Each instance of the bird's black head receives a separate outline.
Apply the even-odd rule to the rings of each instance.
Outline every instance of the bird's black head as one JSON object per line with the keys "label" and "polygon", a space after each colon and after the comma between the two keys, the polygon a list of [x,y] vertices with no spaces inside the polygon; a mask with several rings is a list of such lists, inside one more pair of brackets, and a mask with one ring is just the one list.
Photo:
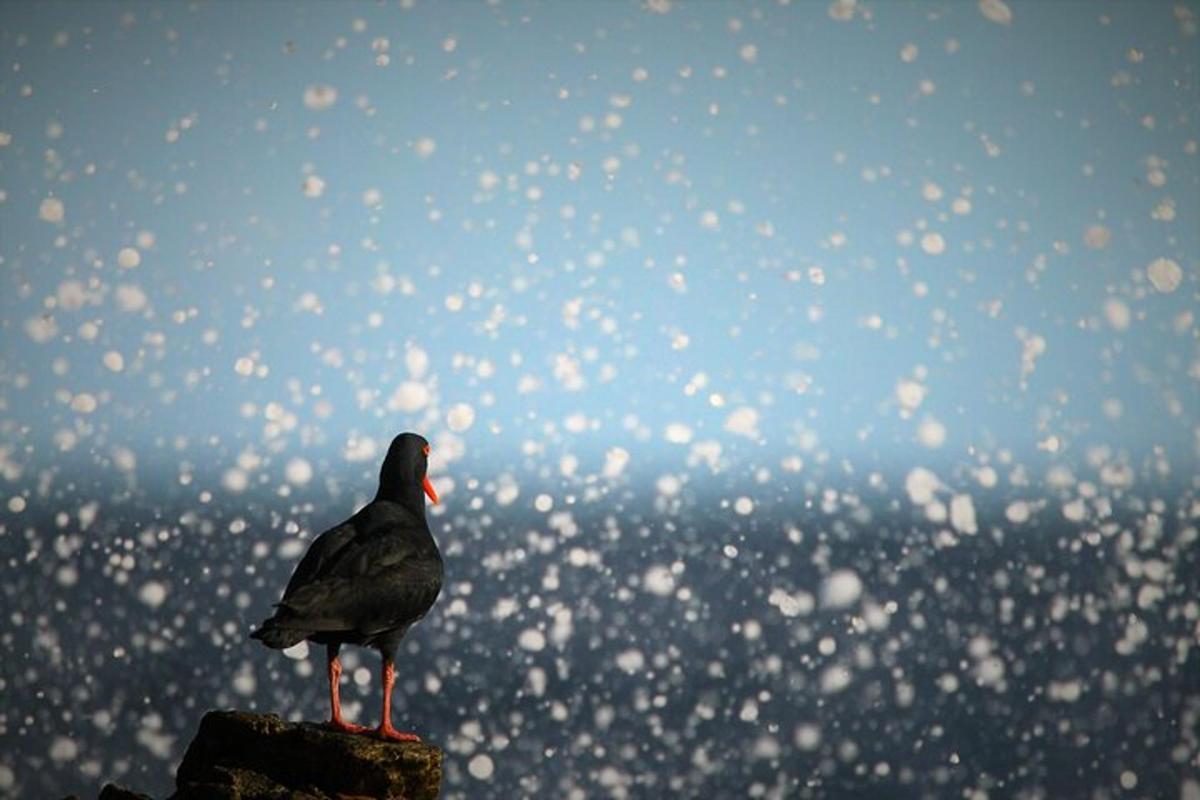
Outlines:
{"label": "bird's black head", "polygon": [[439,502],[437,494],[427,476],[428,460],[430,449],[428,441],[418,434],[407,432],[394,437],[380,471],[380,482],[377,498],[397,501],[419,516],[424,516],[424,493],[435,504]]}

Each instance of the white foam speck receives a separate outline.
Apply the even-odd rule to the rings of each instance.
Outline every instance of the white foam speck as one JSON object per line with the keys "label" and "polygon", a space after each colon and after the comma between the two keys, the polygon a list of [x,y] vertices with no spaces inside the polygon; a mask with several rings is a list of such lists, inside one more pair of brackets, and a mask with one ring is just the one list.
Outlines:
{"label": "white foam speck", "polygon": [[902,379],[896,383],[895,394],[903,409],[907,412],[911,412],[920,406],[926,394],[926,388],[919,382],[909,379]]}
{"label": "white foam speck", "polygon": [[951,523],[955,529],[963,533],[972,534],[977,533],[977,526],[975,510],[971,495],[957,494],[951,499],[950,512]]}
{"label": "white foam speck", "polygon": [[797,748],[803,751],[813,751],[820,745],[821,739],[821,732],[819,727],[813,723],[802,723],[796,726],[794,734],[794,740]]}
{"label": "white foam speck", "polygon": [[295,457],[288,461],[285,468],[285,476],[287,481],[293,485],[300,486],[307,484],[313,477],[313,469],[310,463],[305,459],[301,457]]}
{"label": "white foam speck", "polygon": [[856,0],[835,0],[827,8],[828,15],[832,20],[840,22],[847,22],[853,20],[856,10],[857,4]]}
{"label": "white foam speck", "polygon": [[471,776],[478,780],[488,780],[492,777],[494,770],[494,763],[491,757],[485,754],[480,753],[472,757],[468,764],[468,771]]}
{"label": "white foam speck", "polygon": [[519,497],[520,491],[519,485],[511,477],[502,477],[496,490],[495,498],[496,504],[503,507],[510,505]]}
{"label": "white foam speck", "polygon": [[325,181],[320,177],[316,175],[309,175],[304,178],[302,185],[302,190],[305,196],[309,198],[318,198],[323,195],[325,188]]}
{"label": "white foam speck", "polygon": [[643,576],[643,587],[646,591],[659,596],[670,596],[675,590],[675,579],[669,567],[664,565],[657,565],[649,568]]}
{"label": "white foam speck", "polygon": [[138,267],[141,263],[141,257],[140,253],[136,248],[130,247],[125,247],[118,252],[117,261],[118,266],[122,269],[132,269]]}
{"label": "white foam speck", "polygon": [[433,155],[436,150],[437,145],[435,140],[429,137],[422,137],[415,142],[413,148],[417,155],[422,158],[427,158]]}
{"label": "white foam speck", "polygon": [[166,598],[167,592],[166,586],[162,582],[152,580],[143,584],[139,591],[138,596],[140,601],[147,606],[151,608],[157,608],[162,605]]}
{"label": "white foam speck", "polygon": [[1083,236],[1083,240],[1086,248],[1099,250],[1108,247],[1111,241],[1111,232],[1107,227],[1097,224],[1088,227],[1085,231]]}
{"label": "white foam speck", "polygon": [[457,403],[448,410],[446,417],[448,427],[453,431],[457,433],[463,432],[471,427],[475,419],[475,411],[471,405],[464,403]]}
{"label": "white foam speck", "polygon": [[498,620],[503,620],[520,610],[520,603],[515,597],[502,597],[494,605],[491,613],[493,617]]}
{"label": "white foam speck", "polygon": [[1132,317],[1131,311],[1128,305],[1122,301],[1116,298],[1109,298],[1104,305],[1104,311],[1105,317],[1110,326],[1115,330],[1122,331],[1128,329],[1130,325]]}
{"label": "white foam speck", "polygon": [[541,493],[535,498],[534,505],[535,509],[542,513],[548,512],[553,508],[554,502],[552,497],[545,493]]}
{"label": "white foam speck", "polygon": [[148,299],[144,291],[138,285],[124,284],[117,287],[114,297],[119,309],[126,312],[136,312],[142,310],[147,305]]}
{"label": "white foam speck", "polygon": [[31,340],[37,343],[46,343],[57,337],[59,331],[53,317],[47,316],[38,316],[27,319],[24,326],[25,331]]}
{"label": "white foam speck", "polygon": [[811,614],[815,607],[815,599],[811,594],[802,590],[791,594],[780,588],[774,588],[767,599],[769,604],[778,608],[785,617],[792,617]]}
{"label": "white foam speck", "polygon": [[1076,678],[1075,680],[1059,681],[1051,681],[1048,686],[1046,693],[1048,698],[1053,701],[1071,703],[1077,701],[1082,694],[1082,682]]}
{"label": "white foam speck", "polygon": [[822,606],[834,608],[843,608],[851,605],[859,599],[863,589],[862,581],[854,571],[847,569],[833,571],[824,581],[821,590]]}
{"label": "white foam speck", "polygon": [[1014,501],[1006,507],[1005,514],[1007,519],[1014,524],[1020,524],[1026,522],[1032,513],[1029,504],[1024,501]]}
{"label": "white foam speck", "polygon": [[1158,258],[1147,267],[1147,275],[1154,288],[1161,293],[1169,293],[1175,291],[1182,282],[1183,274],[1182,270],[1178,263],[1168,258]]}
{"label": "white foam speck", "polygon": [[95,411],[98,405],[96,398],[89,393],[81,393],[74,396],[70,404],[73,411],[81,413],[91,413]]}
{"label": "white foam speck", "polygon": [[404,381],[397,388],[388,402],[389,410],[411,413],[419,410],[426,406],[429,400],[429,392],[425,384],[415,381]]}
{"label": "white foam speck", "polygon": [[334,105],[338,96],[337,88],[327,85],[310,85],[305,90],[303,97],[304,105],[311,110],[321,111],[326,110]]}
{"label": "white foam speck", "polygon": [[343,450],[343,457],[348,461],[355,462],[373,460],[377,451],[377,446],[375,440],[367,436],[351,436],[348,440]]}
{"label": "white foam speck", "polygon": [[283,654],[290,659],[297,660],[303,660],[307,658],[309,654],[309,646],[307,641],[303,640],[295,645],[282,650]]}
{"label": "white foam speck", "polygon": [[751,498],[744,496],[739,496],[734,503],[734,509],[737,514],[742,515],[748,515],[752,513],[754,509],[754,502]]}
{"label": "white foam speck", "polygon": [[823,693],[830,694],[839,692],[848,687],[851,682],[852,676],[850,671],[845,665],[835,664],[826,668],[822,673],[820,679],[820,688]]}
{"label": "white foam speck", "polygon": [[257,683],[254,673],[247,668],[243,668],[235,676],[232,683],[232,687],[236,693],[245,697],[252,696],[255,692]]}
{"label": "white foam speck", "polygon": [[692,445],[687,461],[689,467],[703,462],[715,473],[720,467],[722,448],[720,443],[712,440],[703,440]]}
{"label": "white foam speck", "polygon": [[49,755],[52,760],[58,762],[74,761],[78,755],[78,746],[74,740],[63,736],[56,736],[52,742],[49,751]]}
{"label": "white foam speck", "polygon": [[727,417],[724,426],[725,430],[738,435],[753,439],[757,439],[759,435],[758,427],[759,416],[757,411],[753,408],[744,406],[736,409]]}
{"label": "white foam speck", "polygon": [[918,428],[917,434],[918,440],[923,446],[933,449],[941,447],[945,443],[946,435],[946,430],[944,426],[934,418],[930,417],[923,420]]}
{"label": "white foam speck", "polygon": [[921,243],[921,247],[926,254],[933,255],[940,255],[944,253],[946,249],[946,243],[944,238],[941,234],[934,232],[928,232],[922,236]]}
{"label": "white foam speck", "polygon": [[500,182],[500,178],[493,170],[484,170],[478,177],[478,185],[484,191],[490,191],[496,188]]}
{"label": "white foam speck", "polygon": [[979,0],[979,10],[987,19],[998,24],[1005,25],[1011,24],[1013,17],[1012,11],[1006,3],[1002,0]]}
{"label": "white foam speck", "polygon": [[249,477],[245,471],[237,467],[233,467],[225,471],[222,476],[221,482],[223,487],[230,492],[239,493],[248,488],[249,482]]}
{"label": "white foam speck", "polygon": [[603,473],[604,477],[611,479],[619,476],[624,470],[629,461],[630,455],[628,451],[620,447],[613,447],[606,452]]}
{"label": "white foam speck", "polygon": [[669,442],[675,444],[686,444],[691,441],[693,434],[692,429],[688,426],[682,423],[671,423],[666,426],[665,433],[665,439]]}
{"label": "white foam speck", "polygon": [[39,207],[39,217],[44,221],[50,223],[58,223],[64,220],[65,214],[65,208],[63,203],[59,198],[51,197],[43,200]]}
{"label": "white foam speck", "polygon": [[988,655],[978,660],[975,665],[973,671],[977,681],[981,685],[999,688],[1003,687],[1003,679],[1005,672],[1005,662],[999,657],[995,655]]}
{"label": "white foam speck", "polygon": [[616,658],[616,663],[618,667],[626,673],[633,674],[641,670],[644,666],[645,661],[643,653],[639,650],[635,648],[631,648],[620,653]]}
{"label": "white foam speck", "polygon": [[1074,500],[1063,504],[1062,509],[1063,516],[1068,520],[1072,522],[1081,522],[1086,516],[1086,506],[1082,498],[1077,498]]}
{"label": "white foam speck", "polygon": [[411,346],[406,350],[405,357],[405,364],[410,374],[414,379],[418,379],[424,376],[429,366],[429,358],[427,352],[422,348],[415,346]]}
{"label": "white foam speck", "polygon": [[544,634],[540,631],[532,627],[521,632],[518,638],[518,645],[523,649],[532,652],[540,652],[546,647],[546,639]]}

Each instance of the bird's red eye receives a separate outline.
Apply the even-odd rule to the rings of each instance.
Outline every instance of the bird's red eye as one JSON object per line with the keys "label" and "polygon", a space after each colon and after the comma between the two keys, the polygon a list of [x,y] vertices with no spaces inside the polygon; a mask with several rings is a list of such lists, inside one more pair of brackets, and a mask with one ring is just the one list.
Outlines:
{"label": "bird's red eye", "polygon": [[430,446],[428,444],[423,447],[423,451],[426,456],[430,455],[431,450]]}

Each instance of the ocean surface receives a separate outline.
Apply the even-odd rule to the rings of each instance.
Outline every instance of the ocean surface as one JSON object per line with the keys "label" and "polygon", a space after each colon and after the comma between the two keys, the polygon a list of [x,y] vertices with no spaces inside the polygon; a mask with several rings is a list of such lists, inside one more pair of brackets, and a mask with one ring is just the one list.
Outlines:
{"label": "ocean surface", "polygon": [[[1192,796],[1200,703],[1198,500],[1186,488],[1079,490],[1087,481],[1050,495],[1003,484],[964,494],[919,472],[821,483],[776,477],[773,496],[747,509],[736,489],[701,491],[682,484],[557,487],[555,507],[538,512],[534,498],[481,485],[470,500],[454,495],[429,517],[446,562],[446,586],[433,612],[410,632],[398,655],[395,722],[446,750],[444,797],[1041,797]],[[92,795],[108,779],[163,797],[173,789],[173,771],[206,709],[239,708],[316,721],[328,714],[322,647],[271,652],[246,636],[274,603],[307,541],[362,502],[320,491],[245,494],[240,504],[198,503],[194,485],[125,495],[120,489],[60,518],[31,509],[0,538],[6,568],[4,662],[6,789],[14,796]],[[370,725],[378,720],[378,654],[347,647],[343,695],[350,716]]]}

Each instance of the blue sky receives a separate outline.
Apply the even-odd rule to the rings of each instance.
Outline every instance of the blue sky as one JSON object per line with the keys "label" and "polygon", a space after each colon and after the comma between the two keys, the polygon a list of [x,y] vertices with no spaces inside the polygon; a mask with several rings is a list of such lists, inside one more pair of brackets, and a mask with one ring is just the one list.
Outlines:
{"label": "blue sky", "polygon": [[[145,465],[182,458],[221,467],[248,447],[336,461],[357,436],[382,442],[402,428],[443,436],[449,452],[496,464],[532,441],[536,460],[576,452],[590,465],[614,445],[636,454],[629,465],[681,465],[697,441],[718,441],[731,464],[772,463],[796,455],[905,469],[913,463],[968,465],[1000,453],[1078,465],[1099,444],[1139,462],[1161,449],[1184,472],[1196,459],[1197,49],[1191,7],[1169,3],[604,3],[443,4],[7,4],[3,10],[0,151],[2,425],[22,464],[100,464],[122,447]],[[135,249],[137,266],[121,267],[124,248]]]}

